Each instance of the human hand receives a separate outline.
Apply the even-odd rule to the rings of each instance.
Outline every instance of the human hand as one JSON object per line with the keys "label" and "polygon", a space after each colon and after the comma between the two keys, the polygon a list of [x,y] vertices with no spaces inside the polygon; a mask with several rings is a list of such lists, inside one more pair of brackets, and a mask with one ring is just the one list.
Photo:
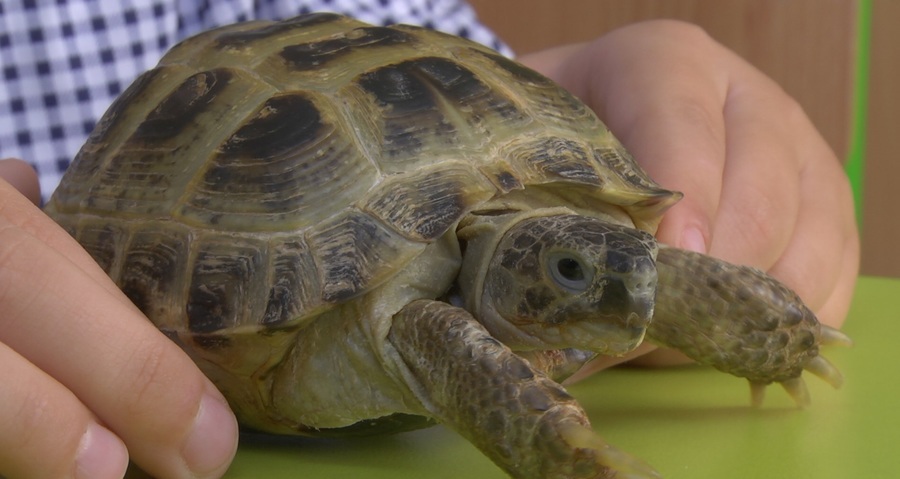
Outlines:
{"label": "human hand", "polygon": [[[662,243],[706,253],[731,262],[759,267],[795,290],[823,323],[839,328],[849,308],[859,264],[859,244],[849,183],[838,160],[798,105],[777,84],[694,26],[680,22],[663,20],[632,24],[609,33],[588,44],[564,46],[519,59],[548,76],[590,105],[655,180],[667,188],[684,192],[686,197],[666,214],[657,234]],[[642,358],[644,364],[670,364],[684,360],[671,352],[658,351]],[[597,369],[647,352],[652,347],[644,346],[626,358],[604,358],[591,367]]]}
{"label": "human hand", "polygon": [[22,195],[35,205],[40,205],[41,197],[40,187],[36,173],[30,165],[23,161],[15,159],[0,159],[0,179],[4,180]]}
{"label": "human hand", "polygon": [[20,162],[0,159],[0,365],[0,458],[0,477],[107,479],[123,477],[129,457],[154,477],[220,477],[234,455],[237,439],[237,424],[223,397],[181,350],[157,330],[115,286],[82,248],[34,205],[39,197],[33,170]]}

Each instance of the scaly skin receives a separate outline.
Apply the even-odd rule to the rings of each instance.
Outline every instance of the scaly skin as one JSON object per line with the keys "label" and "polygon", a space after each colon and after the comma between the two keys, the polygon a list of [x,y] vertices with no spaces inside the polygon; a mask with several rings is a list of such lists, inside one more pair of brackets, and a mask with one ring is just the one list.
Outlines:
{"label": "scaly skin", "polygon": [[592,433],[585,412],[564,389],[492,337],[468,312],[441,302],[421,300],[410,304],[394,316],[388,340],[399,355],[397,369],[414,394],[434,417],[464,436],[513,477],[541,479],[564,478],[648,478],[659,477],[649,467],[610,446]]}
{"label": "scaly skin", "polygon": [[762,271],[753,268],[735,265],[704,255],[673,248],[661,248],[657,258],[658,290],[654,317],[646,335],[653,341],[679,350],[698,362],[711,365],[722,371],[748,379],[755,387],[754,403],[761,400],[759,385],[780,382],[802,407],[809,401],[800,376],[805,368],[836,386],[840,386],[841,376],[819,353],[819,345],[831,342],[846,343],[850,340],[837,331],[820,324],[813,313],[794,292]]}

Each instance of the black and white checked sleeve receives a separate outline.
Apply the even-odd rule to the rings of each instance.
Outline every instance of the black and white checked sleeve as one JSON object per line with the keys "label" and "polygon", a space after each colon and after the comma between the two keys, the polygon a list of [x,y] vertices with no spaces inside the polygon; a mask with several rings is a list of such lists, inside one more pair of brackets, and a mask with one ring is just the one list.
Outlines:
{"label": "black and white checked sleeve", "polygon": [[511,51],[488,29],[478,22],[474,10],[462,0],[68,0],[1,0],[0,5],[0,158],[17,157],[30,162],[37,170],[45,198],[54,190],[62,174],[102,114],[120,92],[140,73],[154,66],[169,47],[192,34],[220,25],[253,19],[279,19],[315,11],[330,11],[352,16],[373,24],[407,23],[420,25],[467,37],[510,55]]}

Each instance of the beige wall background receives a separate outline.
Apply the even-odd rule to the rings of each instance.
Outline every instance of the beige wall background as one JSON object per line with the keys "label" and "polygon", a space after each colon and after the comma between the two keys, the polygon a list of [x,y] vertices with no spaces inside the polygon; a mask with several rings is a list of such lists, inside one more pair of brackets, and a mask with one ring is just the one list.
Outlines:
{"label": "beige wall background", "polygon": [[[748,60],[781,84],[784,89],[798,100],[839,157],[845,157],[849,146],[852,116],[857,10],[857,0],[569,0],[554,2],[543,0],[470,0],[485,23],[491,27],[518,53],[526,53],[555,45],[588,40],[624,24],[655,18],[671,18],[685,20],[702,26],[710,35]],[[873,0],[869,109],[866,151],[866,171],[862,218],[863,256],[862,274],[900,276],[900,220],[895,209],[900,203],[900,163],[894,160],[900,149],[900,134],[892,131],[900,127],[900,55],[894,51],[900,40],[900,2],[892,0]]]}

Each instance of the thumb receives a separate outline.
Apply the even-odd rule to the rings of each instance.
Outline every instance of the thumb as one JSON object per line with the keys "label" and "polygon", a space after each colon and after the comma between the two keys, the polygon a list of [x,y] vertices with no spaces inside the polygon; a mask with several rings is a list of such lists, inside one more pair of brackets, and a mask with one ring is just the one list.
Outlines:
{"label": "thumb", "polygon": [[[723,110],[729,90],[728,76],[711,67],[706,58],[716,53],[722,55],[720,48],[702,30],[679,23],[663,22],[650,25],[641,25],[612,32],[592,45],[594,60],[615,75],[594,75],[589,97],[609,127],[652,178],[664,187],[684,193],[684,198],[666,213],[657,234],[662,243],[707,254],[712,240],[712,233],[722,194],[726,157],[726,126]],[[674,37],[681,40],[675,49],[670,39]]]}

